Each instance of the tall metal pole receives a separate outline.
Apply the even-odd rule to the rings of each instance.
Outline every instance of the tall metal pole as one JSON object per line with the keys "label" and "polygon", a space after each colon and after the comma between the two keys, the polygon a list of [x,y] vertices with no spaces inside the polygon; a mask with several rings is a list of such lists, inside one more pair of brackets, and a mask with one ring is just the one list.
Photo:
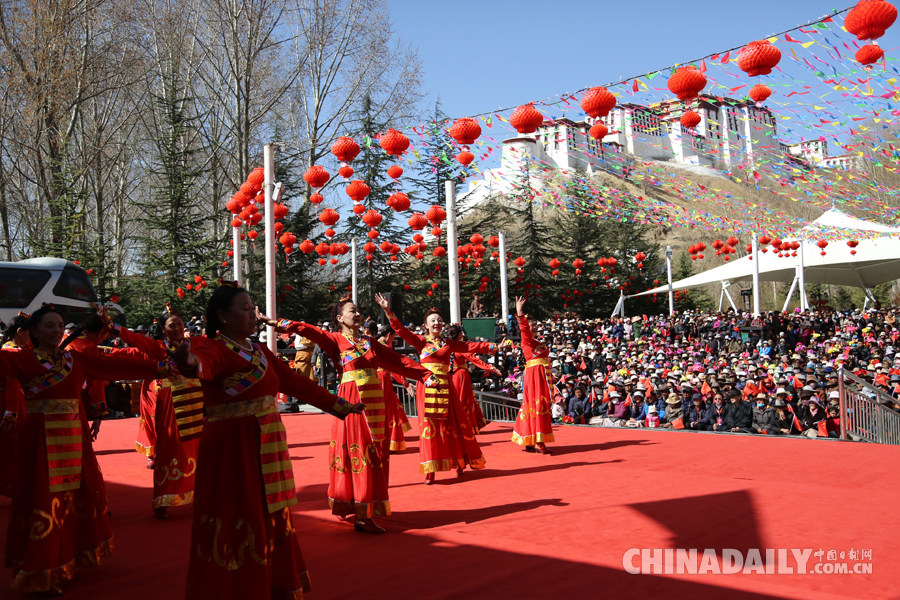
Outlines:
{"label": "tall metal pole", "polygon": [[351,238],[351,255],[352,277],[351,286],[352,284],[352,300],[355,305],[358,305],[357,286],[357,242],[356,238]]}
{"label": "tall metal pole", "polygon": [[674,298],[673,289],[672,266],[672,258],[673,250],[671,246],[666,246],[666,261],[667,267],[668,289],[669,314],[671,317],[674,313]]}
{"label": "tall metal pole", "polygon": [[507,335],[510,331],[508,285],[508,267],[507,262],[506,239],[504,231],[500,231],[498,235],[499,239],[500,280],[501,290],[501,307],[503,320],[506,326]]}
{"label": "tall metal pole", "polygon": [[758,232],[753,232],[752,237],[753,281],[753,317],[760,317],[760,292],[759,287],[760,283],[759,274],[759,253]]}
{"label": "tall metal pole", "polygon": [[[276,308],[275,240],[273,195],[274,187],[274,171],[273,148],[271,144],[265,144],[264,149],[264,161],[265,237],[266,307],[266,313],[272,320],[276,318]],[[274,326],[267,325],[267,345],[273,353],[277,353],[277,341]]]}
{"label": "tall metal pole", "polygon": [[447,217],[448,261],[449,288],[450,304],[450,319],[452,323],[461,323],[458,260],[455,197],[455,182],[448,180],[445,184],[446,209]]}
{"label": "tall metal pole", "polygon": [[233,233],[233,280],[239,284],[237,285],[242,285],[242,272],[241,274],[242,260],[241,229],[240,227],[232,227]]}
{"label": "tall metal pole", "polygon": [[801,239],[800,241],[799,252],[800,263],[798,272],[799,282],[800,299],[801,311],[809,309],[809,305],[805,287],[805,262],[804,251],[805,241]]}

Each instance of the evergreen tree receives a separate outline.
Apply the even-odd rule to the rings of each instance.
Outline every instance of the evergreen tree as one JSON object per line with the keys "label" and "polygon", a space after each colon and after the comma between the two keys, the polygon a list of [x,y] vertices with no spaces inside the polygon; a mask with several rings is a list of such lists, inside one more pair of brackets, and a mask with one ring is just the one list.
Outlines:
{"label": "evergreen tree", "polygon": [[[163,93],[155,99],[158,109],[160,135],[152,140],[157,152],[153,162],[151,187],[155,201],[143,207],[144,213],[141,219],[144,234],[137,239],[143,244],[140,256],[141,274],[127,283],[128,293],[122,295],[122,304],[133,323],[146,323],[156,318],[169,300],[186,315],[203,313],[209,293],[208,289],[200,286],[200,291],[187,291],[187,285],[195,286],[194,277],[198,275],[209,281],[215,275],[224,246],[220,240],[210,240],[206,235],[209,217],[201,207],[200,186],[195,184],[202,172],[200,149],[192,140],[196,117],[189,116],[192,99],[185,95],[185,85],[177,74],[177,69],[172,69],[162,82]],[[185,290],[187,297],[182,300],[175,299],[177,287]]]}
{"label": "evergreen tree", "polygon": [[[678,292],[674,299],[674,305],[676,310],[681,311],[689,310],[712,311],[715,306],[714,300],[706,290],[700,289],[686,290]],[[695,270],[688,251],[682,250],[673,269],[673,281],[679,281],[693,275]]]}

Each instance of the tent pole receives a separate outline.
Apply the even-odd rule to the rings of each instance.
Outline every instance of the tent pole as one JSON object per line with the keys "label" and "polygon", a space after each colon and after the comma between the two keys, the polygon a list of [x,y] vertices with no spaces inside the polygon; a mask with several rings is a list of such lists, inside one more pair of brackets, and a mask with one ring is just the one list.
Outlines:
{"label": "tent pole", "polygon": [[869,289],[867,288],[856,270],[853,265],[849,265],[850,270],[851,270],[860,286],[864,291],[867,303],[870,301],[874,302],[875,300]]}
{"label": "tent pole", "polygon": [[759,287],[760,283],[759,274],[759,250],[758,233],[753,231],[752,239],[753,277],[753,317],[760,317],[760,292]]}
{"label": "tent pole", "polygon": [[728,286],[730,286],[730,282],[729,281],[727,285],[723,284],[723,290],[725,294],[728,299],[731,306],[735,312],[738,312],[738,310],[733,300],[733,299],[727,289]]}
{"label": "tent pole", "polygon": [[798,272],[800,292],[800,303],[801,311],[809,310],[809,305],[805,287],[805,261],[804,252],[805,240],[801,240],[799,251],[800,265],[799,263]]}
{"label": "tent pole", "polygon": [[723,306],[725,294],[725,287],[723,283],[721,291],[718,308],[718,312],[721,312]]}
{"label": "tent pole", "polygon": [[791,286],[784,304],[782,312],[787,312],[789,304],[792,298],[792,296],[797,286],[798,279],[796,275],[792,282]]}

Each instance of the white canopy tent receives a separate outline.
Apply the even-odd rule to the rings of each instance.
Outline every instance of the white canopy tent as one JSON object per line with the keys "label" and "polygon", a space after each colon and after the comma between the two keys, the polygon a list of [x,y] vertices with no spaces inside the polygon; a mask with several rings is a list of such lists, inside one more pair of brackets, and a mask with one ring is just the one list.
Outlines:
{"label": "white canopy tent", "polygon": [[[778,257],[771,247],[767,253],[758,252],[758,281],[773,281],[793,284],[787,298],[790,299],[796,286],[800,285],[802,308],[808,308],[804,287],[805,282],[860,287],[866,289],[867,297],[872,298],[868,290],[882,283],[900,278],[900,239],[886,236],[900,234],[900,229],[863,221],[832,208],[804,229],[798,240],[802,243],[795,256]],[[732,283],[752,280],[755,272],[752,256],[745,256],[718,267],[673,283],[672,290],[676,291],[721,284],[720,309],[725,297],[736,308],[728,290]],[[830,242],[822,257],[816,232],[823,230],[846,230],[846,237],[839,241]],[[862,232],[883,234],[883,237],[860,240],[854,256],[846,242]],[[636,296],[669,292],[669,286],[665,285],[641,293]]]}

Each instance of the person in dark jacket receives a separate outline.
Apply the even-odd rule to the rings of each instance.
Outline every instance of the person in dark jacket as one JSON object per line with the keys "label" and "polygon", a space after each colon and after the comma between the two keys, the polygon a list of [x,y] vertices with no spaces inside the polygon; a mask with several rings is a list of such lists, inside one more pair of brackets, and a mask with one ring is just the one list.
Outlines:
{"label": "person in dark jacket", "polygon": [[707,408],[700,393],[693,394],[691,404],[686,407],[684,420],[687,429],[704,431],[708,429],[708,426],[702,422],[704,414]]}
{"label": "person in dark jacket", "polygon": [[574,388],[573,395],[569,400],[568,411],[568,415],[577,423],[587,423],[591,417],[591,409],[590,400],[586,394],[584,387],[580,385]]}
{"label": "person in dark jacket", "polygon": [[726,418],[726,430],[732,432],[737,432],[748,433],[752,432],[753,405],[749,402],[744,401],[741,394],[735,390],[729,393],[730,407],[730,411]]}
{"label": "person in dark jacket", "polygon": [[788,404],[784,399],[777,397],[774,403],[767,411],[771,411],[767,433],[770,435],[787,435],[791,434],[793,415],[788,408]]}
{"label": "person in dark jacket", "polygon": [[759,393],[754,401],[752,408],[752,421],[751,430],[756,433],[768,433],[768,430],[772,425],[774,421],[774,410],[769,408],[768,397],[765,393]]}
{"label": "person in dark jacket", "polygon": [[721,432],[727,431],[727,420],[730,409],[729,405],[725,403],[723,395],[720,393],[714,394],[713,404],[709,406],[705,413],[703,419],[699,422],[707,427],[707,430]]}

